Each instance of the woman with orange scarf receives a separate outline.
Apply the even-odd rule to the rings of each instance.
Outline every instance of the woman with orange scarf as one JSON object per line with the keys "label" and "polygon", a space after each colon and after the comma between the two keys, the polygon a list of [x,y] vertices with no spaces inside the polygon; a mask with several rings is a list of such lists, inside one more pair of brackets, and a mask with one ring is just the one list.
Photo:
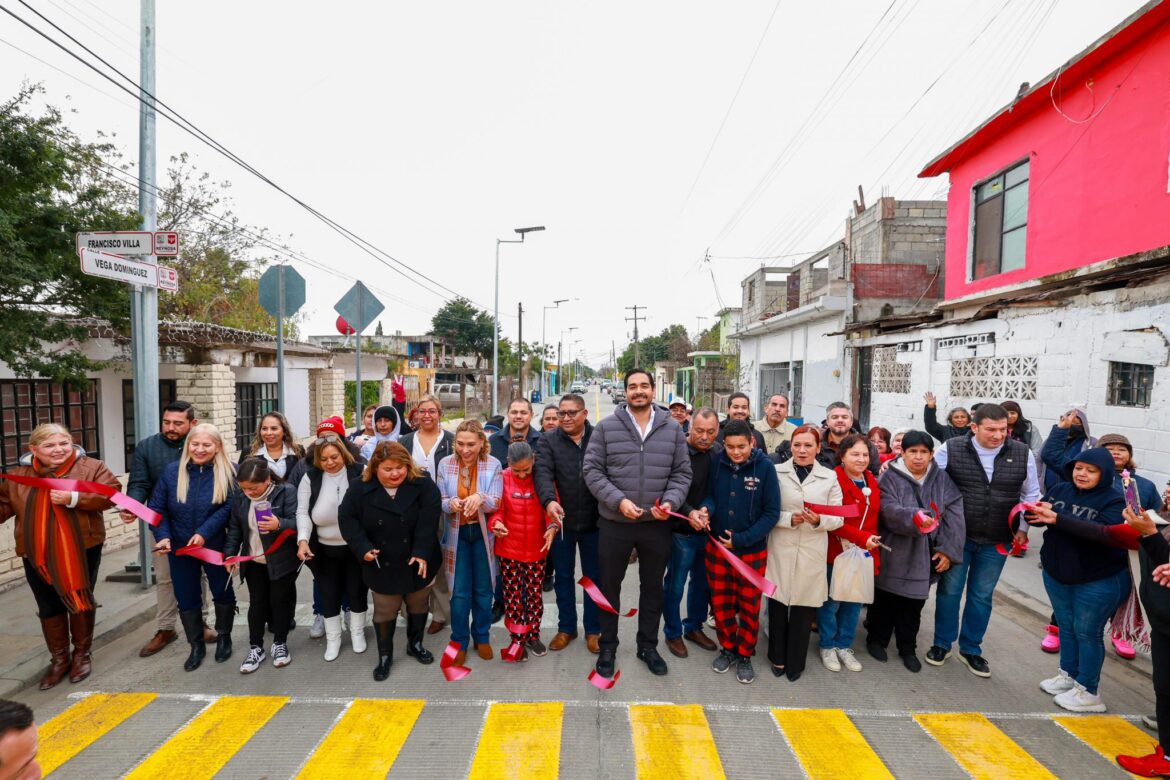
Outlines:
{"label": "woman with orange scarf", "polygon": [[[42,691],[54,687],[67,675],[74,684],[90,676],[91,668],[90,652],[93,638],[96,605],[93,593],[106,533],[102,513],[113,504],[101,495],[55,490],[21,484],[0,479],[0,523],[15,516],[15,543],[38,608],[43,633],[52,661],[39,686]],[[94,481],[120,490],[119,482],[102,461],[87,457],[83,449],[76,447],[68,430],[60,425],[48,423],[37,426],[29,437],[29,452],[21,460],[21,465],[6,473],[21,477]],[[70,636],[74,648],[70,657]]]}

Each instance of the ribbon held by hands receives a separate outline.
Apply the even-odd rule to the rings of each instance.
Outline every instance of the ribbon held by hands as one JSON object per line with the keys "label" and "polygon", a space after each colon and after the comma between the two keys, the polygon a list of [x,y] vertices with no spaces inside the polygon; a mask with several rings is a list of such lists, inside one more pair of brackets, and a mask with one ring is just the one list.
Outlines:
{"label": "ribbon held by hands", "polygon": [[924,510],[920,510],[914,514],[913,520],[920,532],[925,535],[934,531],[939,526],[941,515],[936,503],[932,501],[930,507],[930,513]]}
{"label": "ribbon held by hands", "polygon": [[[1020,514],[1037,508],[1036,504],[1029,502],[1019,502],[1009,511],[1008,518],[1009,531],[1011,531],[1013,535],[1010,547],[1003,543],[998,544],[996,549],[1001,555],[1008,556],[1013,556],[1025,552],[1029,546],[1028,541],[1020,542],[1015,538],[1015,532],[1012,528],[1013,520],[1017,514]],[[1025,521],[1022,517],[1021,528],[1026,528]]]}
{"label": "ribbon held by hands", "polygon": [[848,519],[859,517],[860,509],[857,504],[839,505],[824,505],[809,503],[805,502],[804,507],[818,514],[822,514],[840,517]]}
{"label": "ribbon held by hands", "polygon": [[157,526],[161,521],[161,515],[138,501],[107,485],[95,482],[69,479],[31,477],[0,473],[0,478],[6,479],[12,482],[36,488],[71,492],[96,494],[108,499],[118,507],[133,514],[151,526]]}
{"label": "ribbon held by hands", "polygon": [[[739,557],[723,546],[715,536],[708,531],[707,536],[715,549],[736,572],[753,586],[769,597],[774,596],[777,586],[773,583],[760,575]],[[673,512],[667,513],[684,520],[690,520],[686,516]],[[840,509],[840,507],[828,507],[832,509]]]}
{"label": "ribbon held by hands", "polygon": [[[174,554],[189,556],[213,565],[227,565],[252,561],[261,556],[260,555],[232,556],[225,558],[221,552],[200,546],[187,545],[178,549]],[[280,532],[274,541],[261,555],[270,555],[276,551],[287,539],[296,533],[295,529],[287,528]]]}
{"label": "ribbon held by hands", "polygon": [[440,660],[440,668],[444,676],[448,682],[458,681],[471,673],[471,670],[465,666],[459,665],[455,663],[455,659],[460,651],[460,647],[455,641],[449,643]]}

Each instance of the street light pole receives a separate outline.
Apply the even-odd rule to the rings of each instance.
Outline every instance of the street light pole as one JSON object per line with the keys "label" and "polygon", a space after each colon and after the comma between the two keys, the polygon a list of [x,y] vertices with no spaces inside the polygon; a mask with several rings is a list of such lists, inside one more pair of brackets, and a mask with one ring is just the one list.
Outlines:
{"label": "street light pole", "polygon": [[545,226],[537,226],[515,229],[516,233],[520,235],[519,239],[508,240],[496,239],[495,263],[494,323],[491,399],[492,397],[492,416],[498,415],[498,384],[499,378],[498,371],[500,326],[499,325],[499,252],[501,243],[523,243],[527,233],[545,231]]}
{"label": "street light pole", "polygon": [[542,318],[541,348],[542,352],[540,386],[543,400],[549,395],[549,389],[547,385],[546,369],[547,347],[545,343],[547,319],[547,310],[559,308],[559,304],[568,301],[568,299],[559,299],[554,301],[552,306],[544,306]]}

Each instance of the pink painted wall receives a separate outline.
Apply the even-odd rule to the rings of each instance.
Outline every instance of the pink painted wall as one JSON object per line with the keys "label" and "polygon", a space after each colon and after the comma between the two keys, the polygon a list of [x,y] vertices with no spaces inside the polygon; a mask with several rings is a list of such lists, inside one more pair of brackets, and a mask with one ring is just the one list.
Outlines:
{"label": "pink painted wall", "polygon": [[[982,146],[951,166],[947,218],[945,299],[950,300],[1170,244],[1170,195],[1167,191],[1170,162],[1170,24],[1145,18],[1133,23],[1130,33],[1145,21],[1147,30],[1139,39],[1112,47],[1118,54],[1109,56],[1110,41],[1061,76],[1056,89],[1057,101],[1064,113],[1077,121],[1096,115],[1092,121],[1077,125],[1057,112],[1049,95],[1050,82],[1018,104],[1015,114],[992,123],[972,140]],[[968,282],[974,185],[1027,156],[1031,158],[1025,268]],[[1087,78],[1092,84],[1092,93],[1085,87]],[[1146,16],[1163,16],[1157,9]]]}

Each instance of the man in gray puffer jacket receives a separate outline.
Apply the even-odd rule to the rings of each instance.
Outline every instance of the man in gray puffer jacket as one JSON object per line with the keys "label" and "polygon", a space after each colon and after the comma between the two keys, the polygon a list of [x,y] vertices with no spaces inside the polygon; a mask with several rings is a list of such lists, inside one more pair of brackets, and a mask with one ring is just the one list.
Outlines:
{"label": "man in gray puffer jacket", "polygon": [[[637,655],[655,675],[665,675],[668,668],[656,649],[664,597],[663,579],[673,544],[668,512],[684,503],[692,476],[685,435],[667,411],[653,407],[654,382],[651,374],[641,369],[632,369],[625,378],[627,403],[596,425],[584,457],[583,472],[586,485],[599,502],[599,557],[602,595],[618,610],[621,587],[632,550],[638,551],[640,588],[637,642]],[[609,679],[614,675],[617,644],[618,615],[602,610],[600,652],[596,667],[598,674]]]}

